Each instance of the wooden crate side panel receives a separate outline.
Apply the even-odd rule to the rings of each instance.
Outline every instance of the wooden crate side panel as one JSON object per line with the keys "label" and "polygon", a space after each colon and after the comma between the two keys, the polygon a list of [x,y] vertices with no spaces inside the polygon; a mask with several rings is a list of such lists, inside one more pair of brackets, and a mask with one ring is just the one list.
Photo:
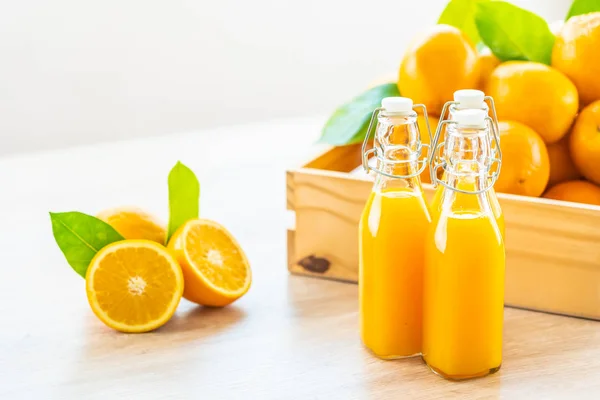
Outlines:
{"label": "wooden crate side panel", "polygon": [[323,153],[306,163],[302,168],[307,168],[332,171],[345,172],[349,172],[351,171],[362,163],[361,152],[361,143],[352,145],[337,147],[333,147],[324,151]]}
{"label": "wooden crate side panel", "polygon": [[296,240],[295,235],[296,231],[288,228],[287,233],[287,259],[288,267],[294,263],[296,258],[295,243]]}
{"label": "wooden crate side panel", "polygon": [[596,207],[591,207],[580,205],[569,205],[537,199],[526,199],[515,196],[499,195],[506,223],[506,250],[507,258],[506,281],[506,304],[521,307],[550,312],[600,319],[600,210]]}
{"label": "wooden crate side panel", "polygon": [[345,174],[331,172],[324,175],[321,171],[313,171],[304,169],[290,172],[288,176],[288,195],[293,194],[288,199],[288,206],[296,212],[296,225],[293,248],[295,256],[288,264],[290,272],[339,280],[356,282],[358,278],[358,222],[366,200],[372,188],[372,182],[353,178]]}
{"label": "wooden crate side panel", "polygon": [[[506,277],[506,304],[536,310],[600,319],[600,211],[597,207],[574,205],[542,199],[528,198],[500,194],[499,198],[505,215],[507,264]],[[290,260],[289,270],[295,273],[356,282],[358,275],[358,223],[362,210],[372,186],[372,182],[345,174],[301,169],[293,172],[294,201],[292,207],[296,210],[295,257]],[[432,186],[425,186],[425,193],[429,199],[433,192]]]}

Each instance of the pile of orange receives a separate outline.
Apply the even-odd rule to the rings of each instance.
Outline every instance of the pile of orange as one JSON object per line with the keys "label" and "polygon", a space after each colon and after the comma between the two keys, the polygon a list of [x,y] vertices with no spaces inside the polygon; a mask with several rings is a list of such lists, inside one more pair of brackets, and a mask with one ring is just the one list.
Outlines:
{"label": "pile of orange", "polygon": [[[400,66],[397,84],[401,94],[427,106],[433,131],[437,125],[444,102],[453,98],[454,90],[476,88],[493,97],[498,115],[503,155],[502,171],[495,187],[500,192],[531,196],[542,196],[554,199],[600,205],[600,12],[571,17],[557,33],[550,66],[530,61],[500,61],[488,51],[480,54],[466,35],[458,29],[447,25],[437,25],[414,41],[405,54]],[[429,172],[423,174],[424,181],[429,182]],[[422,135],[426,143],[427,135]],[[426,132],[423,125],[421,131]]]}
{"label": "pile of orange", "polygon": [[102,212],[97,216],[117,230],[126,239],[108,245],[98,251],[88,267],[86,277],[86,290],[89,303],[93,311],[100,320],[110,327],[123,332],[146,332],[160,327],[172,317],[182,296],[188,300],[205,306],[220,307],[230,304],[248,291],[251,283],[251,272],[248,261],[239,244],[224,227],[215,222],[203,219],[192,219],[185,223],[174,233],[165,246],[167,236],[165,227],[151,215],[135,208],[116,208]]}

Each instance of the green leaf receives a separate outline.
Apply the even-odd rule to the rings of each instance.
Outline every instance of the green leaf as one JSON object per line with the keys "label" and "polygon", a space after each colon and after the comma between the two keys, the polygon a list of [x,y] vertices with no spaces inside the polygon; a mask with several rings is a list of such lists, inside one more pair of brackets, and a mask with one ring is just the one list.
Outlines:
{"label": "green leaf", "polygon": [[474,45],[478,45],[481,40],[474,19],[477,3],[490,0],[451,0],[443,11],[438,20],[438,24],[444,24],[453,26],[459,29],[463,32],[470,38]]}
{"label": "green leaf", "polygon": [[53,233],[55,240],[71,267],[80,275],[85,278],[88,266],[90,262],[97,252],[108,244],[125,239],[112,227],[99,219],[83,213],[77,212],[72,212],[54,213],[50,212]]}
{"label": "green leaf", "polygon": [[578,15],[586,14],[592,12],[600,12],[600,0],[574,0],[568,13],[566,19],[567,20],[572,17]]}
{"label": "green leaf", "polygon": [[531,12],[503,1],[494,1],[492,2],[481,2],[476,5],[477,9],[475,16],[475,22],[479,33],[483,41],[501,61],[516,60],[524,60],[550,64],[551,54],[555,38],[544,19]]}
{"label": "green leaf", "polygon": [[199,207],[200,185],[193,171],[179,161],[170,172],[168,178],[169,204],[169,221],[167,242],[177,229],[186,222],[199,217]]}
{"label": "green leaf", "polygon": [[396,83],[387,83],[370,89],[339,108],[335,112],[326,123],[322,131],[322,135],[319,142],[335,145],[346,145],[356,143],[364,140],[372,112],[381,105],[381,100],[386,97],[400,96]]}

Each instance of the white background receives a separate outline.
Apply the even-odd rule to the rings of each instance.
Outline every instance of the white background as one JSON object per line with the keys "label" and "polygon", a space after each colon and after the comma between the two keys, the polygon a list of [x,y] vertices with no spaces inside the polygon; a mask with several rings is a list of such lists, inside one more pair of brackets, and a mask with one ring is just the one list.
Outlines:
{"label": "white background", "polygon": [[[436,21],[447,0],[188,0],[155,1],[128,0],[82,1],[78,0],[0,0],[0,155],[103,141],[200,129],[206,127],[293,116],[325,115],[382,76],[395,75],[406,44],[415,33]],[[536,12],[550,20],[563,19],[571,0],[515,0],[514,3]]]}

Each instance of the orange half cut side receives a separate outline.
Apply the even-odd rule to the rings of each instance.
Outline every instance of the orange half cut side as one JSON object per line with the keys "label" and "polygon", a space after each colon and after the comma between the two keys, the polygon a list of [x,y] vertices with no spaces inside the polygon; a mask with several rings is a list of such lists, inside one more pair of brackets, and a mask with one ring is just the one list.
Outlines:
{"label": "orange half cut side", "polygon": [[246,256],[239,244],[231,234],[221,225],[213,221],[202,219],[195,219],[187,222],[177,230],[169,242],[168,248],[175,254],[181,266],[185,280],[185,287],[183,295],[186,299],[202,305],[219,307],[227,305],[241,297],[249,290],[252,278],[250,266]]}
{"label": "orange half cut side", "polygon": [[86,290],[89,304],[98,318],[108,326],[119,331],[136,333],[151,331],[163,325],[172,317],[182,297],[184,282],[182,271],[176,260],[165,247],[149,240],[124,240],[109,245],[100,250],[91,262],[86,275]]}

